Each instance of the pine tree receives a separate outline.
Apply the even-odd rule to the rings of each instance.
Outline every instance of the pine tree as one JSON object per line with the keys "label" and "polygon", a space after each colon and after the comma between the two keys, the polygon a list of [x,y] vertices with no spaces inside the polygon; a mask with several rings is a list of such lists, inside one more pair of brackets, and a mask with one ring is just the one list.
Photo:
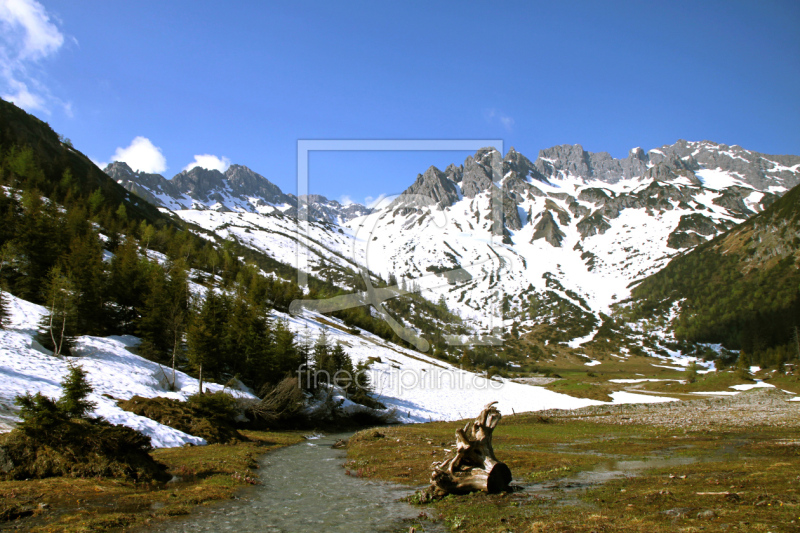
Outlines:
{"label": "pine tree", "polygon": [[45,203],[37,189],[23,192],[23,210],[25,223],[19,225],[19,231],[13,241],[18,251],[18,269],[20,276],[14,293],[25,299],[43,303],[46,299],[41,290],[49,271],[54,267],[66,248],[66,233],[63,218],[53,202]]}
{"label": "pine tree", "polygon": [[156,263],[150,263],[150,272],[147,281],[147,294],[144,299],[140,315],[137,319],[136,331],[142,340],[139,349],[139,354],[148,359],[158,362],[165,361],[172,345],[172,340],[169,330],[169,311],[170,305],[167,287],[166,272]]}
{"label": "pine tree", "polygon": [[739,354],[736,364],[736,369],[735,374],[740,378],[749,380],[751,377],[749,370],[750,366],[750,360],[746,353],[742,350]]}
{"label": "pine tree", "polygon": [[88,414],[96,407],[95,403],[86,399],[93,390],[86,377],[86,373],[80,366],[70,363],[68,366],[68,374],[62,383],[63,392],[61,397],[55,404],[70,418],[86,418]]}
{"label": "pine tree", "polygon": [[105,201],[104,197],[100,188],[98,188],[90,195],[87,201],[90,209],[90,214],[93,216],[97,215],[100,211]]}
{"label": "pine tree", "polygon": [[135,334],[135,327],[137,315],[137,309],[143,307],[143,300],[146,293],[147,272],[146,268],[147,262],[140,257],[137,244],[132,238],[128,237],[122,244],[115,249],[115,254],[111,261],[108,285],[109,298],[115,303],[114,329],[122,333]]}
{"label": "pine tree", "polygon": [[103,293],[106,282],[105,265],[103,261],[103,252],[99,237],[90,227],[86,232],[72,238],[69,255],[66,261],[67,267],[75,284],[76,296],[76,327],[81,334],[100,335],[105,332],[106,318],[107,311],[104,305]]}
{"label": "pine tree", "polygon": [[169,305],[167,321],[167,328],[171,344],[172,381],[170,386],[174,389],[176,376],[176,365],[178,357],[183,353],[183,340],[187,328],[190,299],[189,293],[187,267],[182,261],[178,260],[170,265],[168,286],[169,298]]}
{"label": "pine tree", "polygon": [[[307,389],[311,389],[315,387],[312,377],[313,373],[313,366],[311,362],[312,348],[309,341],[308,330],[307,326],[296,347],[297,365],[298,376],[300,379],[300,387]],[[283,345],[280,341],[280,332],[282,328],[287,330],[280,321],[275,329],[276,341],[276,357],[279,358]]]}
{"label": "pine tree", "polygon": [[353,376],[354,372],[351,358],[345,351],[341,344],[337,342],[333,348],[330,355],[331,362],[332,378],[335,385],[342,387],[346,390],[353,388]]}
{"label": "pine tree", "polygon": [[199,377],[199,391],[203,393],[204,372],[210,375],[218,374],[222,361],[227,359],[225,351],[225,323],[227,319],[226,301],[223,297],[215,293],[213,288],[209,288],[201,307],[191,318],[187,334],[189,363],[197,370]]}
{"label": "pine tree", "polygon": [[314,361],[315,385],[321,381],[322,384],[329,384],[335,371],[331,355],[331,347],[326,333],[324,330],[316,342],[313,349]]}
{"label": "pine tree", "polygon": [[5,279],[2,277],[3,271],[6,265],[11,263],[15,254],[14,253],[12,242],[6,242],[0,249],[0,328],[4,329],[7,325],[10,312],[8,305],[7,297],[5,293]]}
{"label": "pine tree", "polygon": [[687,369],[686,379],[688,383],[695,383],[697,380],[697,363],[693,360],[689,365]]}
{"label": "pine tree", "polygon": [[243,293],[239,292],[231,303],[226,326],[226,351],[229,357],[225,364],[228,373],[242,375],[248,384],[259,390],[268,380],[273,372],[273,340],[270,332],[268,319],[262,309],[246,300]]}
{"label": "pine tree", "polygon": [[307,343],[295,344],[295,336],[283,319],[272,323],[273,351],[275,373],[272,378],[276,384],[278,382],[288,375],[296,375],[298,371],[305,367],[307,367],[310,353],[310,348]]}

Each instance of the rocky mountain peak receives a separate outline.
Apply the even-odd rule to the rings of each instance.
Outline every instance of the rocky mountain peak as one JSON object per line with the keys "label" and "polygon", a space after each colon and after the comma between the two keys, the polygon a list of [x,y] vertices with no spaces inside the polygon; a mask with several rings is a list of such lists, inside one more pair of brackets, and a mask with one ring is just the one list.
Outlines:
{"label": "rocky mountain peak", "polygon": [[416,181],[399,197],[393,202],[392,206],[415,207],[420,207],[430,204],[423,197],[429,199],[434,202],[442,209],[450,206],[460,199],[458,187],[446,174],[434,166],[430,166],[423,174],[418,174]]}
{"label": "rocky mountain peak", "polygon": [[502,177],[502,156],[495,148],[488,147],[480,149],[476,152],[475,156],[468,156],[463,165],[461,188],[463,195],[469,198],[473,198],[480,193],[489,189],[494,180],[495,175],[498,179]]}
{"label": "rocky mountain peak", "polygon": [[224,175],[217,169],[210,170],[197,166],[189,170],[185,170],[173,177],[171,181],[181,192],[201,202],[218,201],[222,200],[221,192],[227,188],[227,183]]}

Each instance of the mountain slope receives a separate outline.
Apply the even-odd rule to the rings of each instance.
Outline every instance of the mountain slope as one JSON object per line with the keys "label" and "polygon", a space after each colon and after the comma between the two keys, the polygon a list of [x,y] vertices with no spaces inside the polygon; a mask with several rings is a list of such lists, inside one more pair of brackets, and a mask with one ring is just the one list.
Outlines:
{"label": "mountain slope", "polygon": [[[534,163],[511,148],[504,158],[494,149],[482,149],[459,166],[451,165],[443,172],[431,167],[401,196],[373,214],[348,222],[370,270],[384,276],[404,277],[431,291],[431,299],[444,298],[449,307],[487,327],[486,314],[505,315],[505,328],[515,323],[529,329],[546,323],[561,331],[555,339],[566,340],[587,336],[599,325],[601,312],[609,313],[613,303],[629,297],[629,285],[661,269],[676,255],[723,232],[765,208],[787,188],[800,180],[800,158],[793,156],[769,156],[709,142],[693,143],[680,141],[674,145],[646,152],[635,148],[624,161],[584,151],[579,145],[565,145],[541,151]],[[443,283],[437,273],[458,269],[469,274],[460,281]]]}
{"label": "mountain slope", "polygon": [[633,308],[639,316],[650,316],[666,312],[677,304],[679,312],[674,322],[676,337],[694,342],[719,343],[730,349],[740,349],[757,358],[765,357],[765,364],[777,363],[773,359],[795,354],[797,350],[795,335],[800,323],[800,187],[795,187],[764,211],[722,235],[675,259],[661,271],[646,279],[632,291]]}
{"label": "mountain slope", "polygon": [[[296,264],[298,247],[307,259],[308,272],[348,289],[362,286],[353,276],[362,266],[383,280],[399,280],[420,288],[430,301],[443,301],[477,331],[517,324],[525,331],[547,326],[547,336],[577,345],[593,333],[614,304],[631,296],[629,286],[662,269],[671,259],[759,213],[800,180],[800,157],[759,154],[734,145],[683,141],[647,151],[635,147],[624,160],[586,151],[579,145],[564,145],[542,150],[534,162],[512,148],[505,156],[491,148],[482,149],[459,165],[452,164],[443,171],[431,166],[400,196],[371,212],[358,205],[345,207],[321,197],[309,196],[310,223],[307,235],[296,223],[296,208],[278,202],[297,201],[254,172],[234,164],[225,174],[196,168],[170,179],[133,173],[119,162],[106,170],[132,191],[139,187],[188,221],[224,238],[231,238],[287,264]],[[252,176],[248,186],[238,185],[231,169]]]}
{"label": "mountain slope", "polygon": [[[14,164],[2,178],[9,185],[36,188],[47,196],[54,194],[61,197],[68,195],[86,197],[99,190],[107,201],[114,206],[124,204],[129,217],[153,223],[167,218],[157,210],[154,205],[141,201],[112,180],[87,157],[73,147],[67,139],[63,139],[46,123],[9,102],[0,99],[0,146],[8,160],[15,160]],[[67,171],[70,178],[65,178]]]}

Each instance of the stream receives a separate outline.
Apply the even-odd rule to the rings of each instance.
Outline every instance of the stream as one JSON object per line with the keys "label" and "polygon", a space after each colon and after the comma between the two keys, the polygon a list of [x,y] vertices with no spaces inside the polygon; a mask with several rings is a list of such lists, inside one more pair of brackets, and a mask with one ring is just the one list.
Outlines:
{"label": "stream", "polygon": [[280,532],[388,532],[402,530],[402,520],[416,517],[420,510],[398,500],[412,493],[412,489],[392,484],[367,480],[347,475],[342,465],[346,460],[346,451],[330,447],[339,439],[348,438],[350,434],[320,436],[264,455],[259,461],[259,473],[261,484],[245,490],[238,500],[196,510],[186,519],[168,522],[155,527],[156,531],[171,532],[222,531],[275,533]]}
{"label": "stream", "polygon": [[[244,490],[236,500],[197,509],[184,519],[168,521],[154,527],[154,531],[169,532],[223,531],[248,532],[314,532],[392,532],[408,530],[408,520],[418,516],[421,509],[399,501],[415,491],[411,488],[347,475],[343,465],[347,458],[346,450],[330,448],[337,440],[349,438],[350,433],[314,436],[304,442],[266,454],[259,459],[259,476],[262,484]],[[519,497],[549,498],[559,505],[584,505],[577,495],[586,488],[622,477],[634,476],[644,470],[677,466],[718,459],[720,454],[733,451],[725,448],[706,456],[697,457],[675,456],[652,457],[642,460],[620,460],[610,458],[589,470],[556,480],[540,483],[515,480]],[[443,525],[427,522],[425,531],[443,531]]]}

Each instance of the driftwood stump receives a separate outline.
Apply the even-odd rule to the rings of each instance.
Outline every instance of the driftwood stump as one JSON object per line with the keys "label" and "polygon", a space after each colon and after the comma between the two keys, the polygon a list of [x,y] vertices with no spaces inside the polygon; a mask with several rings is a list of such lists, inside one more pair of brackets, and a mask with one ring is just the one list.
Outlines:
{"label": "driftwood stump", "polygon": [[507,490],[512,478],[511,472],[506,464],[497,460],[492,447],[492,433],[502,416],[493,402],[487,404],[475,420],[469,423],[462,429],[456,430],[456,451],[452,457],[446,457],[444,461],[432,465],[433,471],[431,477],[432,486],[440,492],[460,494],[478,491],[493,493]]}

